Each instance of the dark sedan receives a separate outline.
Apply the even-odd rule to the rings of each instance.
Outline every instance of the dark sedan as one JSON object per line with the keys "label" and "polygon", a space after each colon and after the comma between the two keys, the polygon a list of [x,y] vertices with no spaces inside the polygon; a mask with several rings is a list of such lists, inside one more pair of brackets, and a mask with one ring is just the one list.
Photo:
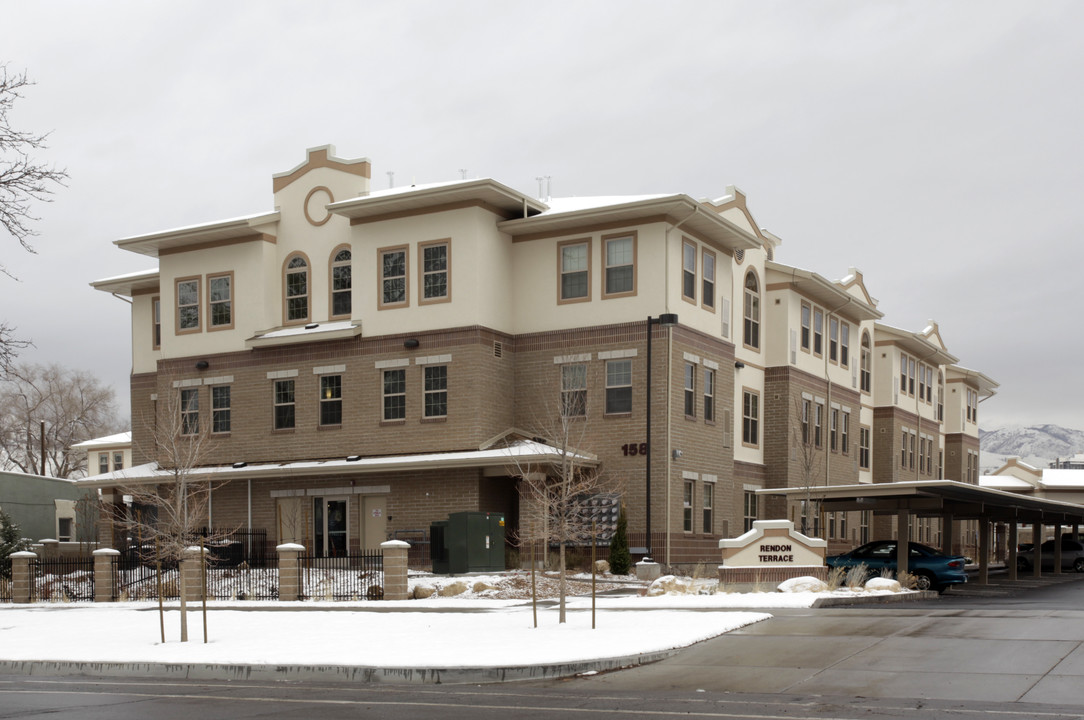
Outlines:
{"label": "dark sedan", "polygon": [[[912,541],[909,545],[908,571],[915,576],[917,589],[922,590],[934,589],[941,593],[948,585],[968,582],[965,570],[966,559],[961,556],[948,556],[930,547]],[[849,569],[864,564],[868,569],[870,576],[878,576],[885,570],[889,570],[895,575],[897,571],[897,540],[881,540],[868,543],[847,553],[826,558],[826,563],[829,567]]]}

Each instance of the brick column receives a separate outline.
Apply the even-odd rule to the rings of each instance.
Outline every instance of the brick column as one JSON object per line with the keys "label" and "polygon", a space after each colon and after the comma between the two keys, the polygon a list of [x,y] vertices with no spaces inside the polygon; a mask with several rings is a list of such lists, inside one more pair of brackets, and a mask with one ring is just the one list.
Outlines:
{"label": "brick column", "polygon": [[407,562],[410,544],[404,541],[392,540],[381,544],[383,559],[384,589],[384,600],[408,600]]}
{"label": "brick column", "polygon": [[31,569],[31,562],[37,558],[37,554],[29,551],[20,551],[9,555],[12,562],[12,602],[17,603],[31,603],[31,591],[33,579]]}
{"label": "brick column", "polygon": [[305,548],[301,544],[287,543],[275,547],[278,554],[279,572],[279,601],[299,601],[302,590],[299,557]]}
{"label": "brick column", "polygon": [[186,602],[196,603],[202,600],[201,548],[197,546],[186,548],[180,564],[180,572],[184,574]]}
{"label": "brick column", "polygon": [[60,554],[59,547],[59,541],[54,539],[43,539],[39,541],[42,547],[41,558],[55,560],[59,558]]}
{"label": "brick column", "polygon": [[116,577],[113,571],[115,559],[119,557],[120,551],[113,549],[101,549],[92,552],[94,563],[94,579],[95,585],[94,602],[110,602],[116,600],[116,589],[114,585]]}

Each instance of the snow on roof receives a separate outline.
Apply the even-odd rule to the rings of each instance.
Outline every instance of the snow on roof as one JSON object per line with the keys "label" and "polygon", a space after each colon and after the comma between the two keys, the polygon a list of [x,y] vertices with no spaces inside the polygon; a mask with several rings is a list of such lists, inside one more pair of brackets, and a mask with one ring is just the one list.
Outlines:
{"label": "snow on roof", "polygon": [[1035,489],[1035,486],[1019,478],[1008,475],[985,475],[979,477],[979,483],[980,487],[1007,490],[1013,490],[1018,489],[1031,490]]}
{"label": "snow on roof", "polygon": [[[346,321],[315,323],[309,325],[288,327],[275,330],[260,334],[256,337],[265,338],[287,337],[307,334],[347,330],[353,327],[352,321]],[[313,325],[316,327],[309,327]]]}
{"label": "snow on roof", "polygon": [[156,276],[160,270],[156,268],[151,270],[144,270],[132,272],[101,279],[93,282],[98,284],[103,283],[108,283],[132,279]]}
{"label": "snow on roof", "polygon": [[74,448],[80,448],[91,449],[97,447],[113,446],[132,443],[132,435],[130,431],[120,433],[87,440],[72,446]]}
{"label": "snow on roof", "polygon": [[675,197],[676,193],[666,194],[634,195],[626,196],[606,196],[555,198],[545,201],[550,208],[539,215],[550,215],[573,212],[610,206],[623,205],[669,197]]}
{"label": "snow on roof", "polygon": [[452,186],[469,183],[475,183],[481,180],[491,180],[491,178],[474,178],[439,182],[407,185],[369,192],[364,198],[375,198],[391,196],[412,192]]}
{"label": "snow on roof", "polygon": [[151,233],[125,237],[115,242],[120,243],[135,240],[140,240],[161,235],[166,235],[210,228],[238,223],[276,214],[275,211],[264,211],[256,213],[210,222],[187,225]]}
{"label": "snow on roof", "polygon": [[1041,484],[1045,487],[1050,487],[1062,489],[1084,489],[1084,470],[1076,469],[1048,469],[1043,470]]}
{"label": "snow on roof", "polygon": [[[368,457],[354,456],[338,459],[251,464],[240,462],[231,465],[200,467],[190,470],[192,476],[201,478],[211,475],[226,479],[232,476],[288,476],[306,472],[328,473],[390,471],[421,466],[433,467],[513,466],[518,462],[555,462],[563,455],[559,448],[531,440],[520,440],[508,446],[478,450],[424,454]],[[79,484],[100,485],[114,485],[128,482],[137,484],[166,480],[172,477],[172,471],[152,462],[108,473],[95,475],[81,480]],[[595,464],[598,460],[593,456],[568,450],[566,454],[576,462],[583,464]]]}

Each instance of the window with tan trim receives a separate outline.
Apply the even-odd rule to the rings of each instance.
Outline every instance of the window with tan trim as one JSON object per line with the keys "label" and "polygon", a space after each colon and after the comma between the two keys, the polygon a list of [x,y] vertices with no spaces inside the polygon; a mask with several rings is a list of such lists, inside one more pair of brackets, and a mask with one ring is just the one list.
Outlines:
{"label": "window with tan trim", "polygon": [[342,318],[352,316],[352,252],[349,246],[340,246],[334,250],[331,256],[330,271],[330,318]]}
{"label": "window with tan trim", "polygon": [[591,239],[576,239],[557,243],[558,281],[558,303],[584,302],[590,300],[591,290]]}
{"label": "window with tan trim", "polygon": [[859,468],[862,470],[870,470],[871,437],[871,432],[870,428],[864,426],[860,426],[859,451]]}
{"label": "window with tan trim", "polygon": [[862,393],[869,394],[871,390],[871,350],[869,332],[863,332],[861,338],[860,361],[860,388]]}
{"label": "window with tan trim", "polygon": [[419,244],[420,304],[447,302],[451,301],[450,268],[450,239],[446,239]]}
{"label": "window with tan trim", "polygon": [[754,447],[759,447],[759,401],[760,397],[757,391],[746,388],[743,391],[743,423],[742,438],[743,446]]}
{"label": "window with tan trim", "polygon": [[744,322],[743,327],[744,333],[743,342],[745,346],[758,351],[760,347],[759,339],[760,319],[760,294],[759,285],[756,275],[750,270],[746,275],[744,283]]}
{"label": "window with tan trim", "polygon": [[829,362],[834,363],[838,363],[839,328],[839,319],[834,316],[830,316],[829,321]]}
{"label": "window with tan trim", "polygon": [[408,269],[407,246],[399,246],[379,249],[378,254],[379,264],[378,268],[380,292],[378,308],[382,309],[386,308],[403,307],[409,305],[408,292]]}
{"label": "window with tan trim", "polygon": [[840,442],[841,452],[845,455],[849,455],[850,441],[850,412],[843,412],[841,419],[841,431]]}
{"label": "window with tan trim", "polygon": [[208,309],[209,315],[209,331],[222,330],[234,328],[233,289],[233,281],[234,273],[230,272],[207,276]]}
{"label": "window with tan trim", "polygon": [[283,276],[284,298],[284,324],[308,323],[310,314],[309,262],[307,258],[301,253],[296,253],[288,257],[284,265]]}
{"label": "window with tan trim", "polygon": [[696,300],[697,270],[697,249],[695,243],[685,238],[682,244],[682,298],[688,302],[695,304]]}
{"label": "window with tan trim", "polygon": [[636,233],[603,237],[604,270],[603,299],[636,295],[637,289],[636,274],[637,238]]}
{"label": "window with tan trim", "polygon": [[683,505],[683,531],[690,534],[693,530],[693,511],[694,489],[694,482],[691,480],[684,480]]}
{"label": "window with tan trim", "polygon": [[801,314],[800,321],[801,328],[800,333],[800,346],[803,351],[808,353],[811,349],[811,334],[812,308],[810,304],[802,302],[800,313]]}
{"label": "window with tan trim", "polygon": [[684,386],[684,410],[687,418],[695,418],[696,412],[696,405],[695,401],[696,395],[695,383],[696,371],[696,365],[689,363],[685,363]]}
{"label": "window with tan trim", "polygon": [[201,331],[200,290],[200,276],[178,278],[175,283],[177,316],[175,333],[180,334],[194,333]]}
{"label": "window with tan trim", "polygon": [[815,308],[813,314],[814,318],[813,327],[813,353],[818,357],[823,356],[823,332],[824,318],[823,311],[819,308]]}
{"label": "window with tan trim", "polygon": [[840,366],[844,368],[849,367],[849,341],[850,329],[849,324],[845,322],[841,322],[840,335]]}
{"label": "window with tan trim", "polygon": [[152,349],[156,350],[161,348],[161,300],[159,296],[151,297],[152,311]]}
{"label": "window with tan trim", "polygon": [[814,445],[818,448],[822,447],[823,441],[824,407],[823,403],[815,403],[814,408]]}
{"label": "window with tan trim", "polygon": [[702,252],[702,294],[701,299],[702,307],[709,309],[714,312],[715,306],[716,256],[714,252],[704,248]]}
{"label": "window with tan trim", "polygon": [[702,532],[706,534],[713,534],[713,507],[714,485],[710,483],[704,483],[702,487]]}

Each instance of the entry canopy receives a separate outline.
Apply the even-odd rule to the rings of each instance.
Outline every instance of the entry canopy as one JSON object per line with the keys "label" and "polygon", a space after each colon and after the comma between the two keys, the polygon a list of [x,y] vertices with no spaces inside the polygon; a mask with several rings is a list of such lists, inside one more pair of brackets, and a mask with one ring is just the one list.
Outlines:
{"label": "entry canopy", "polygon": [[950,514],[954,520],[983,519],[1006,522],[1053,524],[1084,524],[1084,505],[1033,497],[947,480],[931,480],[830,486],[760,489],[757,494],[803,499],[808,495],[821,502],[823,511],[872,511],[876,514],[895,514],[903,510],[920,517],[939,517]]}

